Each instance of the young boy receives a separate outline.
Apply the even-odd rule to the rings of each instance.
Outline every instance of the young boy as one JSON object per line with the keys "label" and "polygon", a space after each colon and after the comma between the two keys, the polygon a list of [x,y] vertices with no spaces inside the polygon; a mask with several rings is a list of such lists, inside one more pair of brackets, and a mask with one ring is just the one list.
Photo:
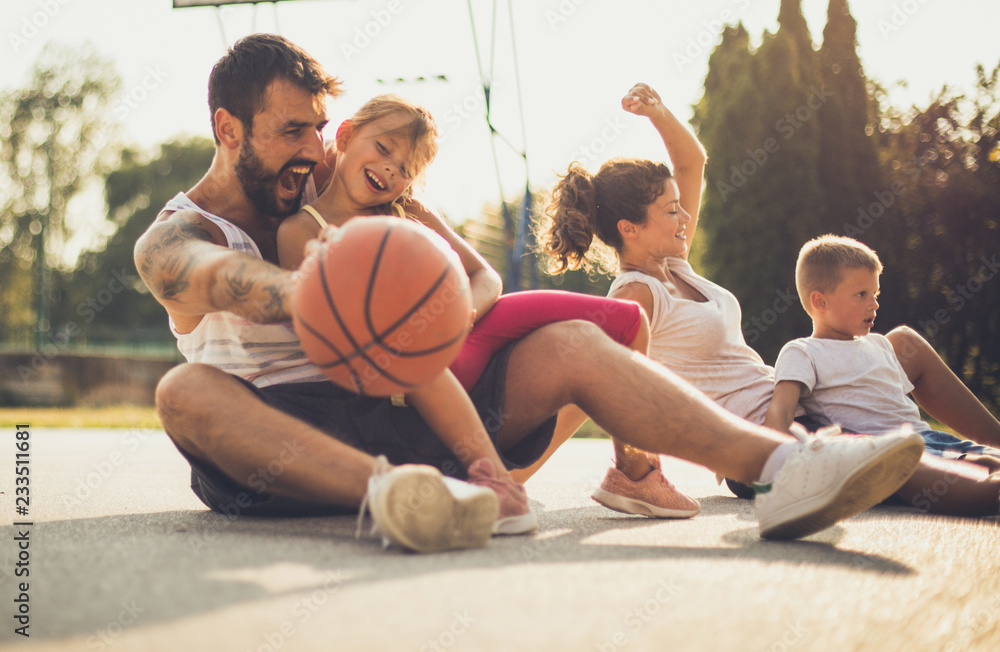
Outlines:
{"label": "young boy", "polygon": [[880,435],[906,423],[925,438],[925,451],[947,458],[972,460],[994,471],[1000,469],[1000,450],[946,433],[932,430],[921,418],[916,404],[906,396],[914,389],[885,336],[871,332],[878,307],[879,279],[883,267],[875,252],[865,245],[850,238],[826,235],[806,243],[801,249],[796,266],[796,286],[802,305],[813,320],[812,336],[788,342],[779,353],[775,368],[775,390],[764,424],[787,432],[800,402],[808,415],[825,425],[837,425],[852,431]]}

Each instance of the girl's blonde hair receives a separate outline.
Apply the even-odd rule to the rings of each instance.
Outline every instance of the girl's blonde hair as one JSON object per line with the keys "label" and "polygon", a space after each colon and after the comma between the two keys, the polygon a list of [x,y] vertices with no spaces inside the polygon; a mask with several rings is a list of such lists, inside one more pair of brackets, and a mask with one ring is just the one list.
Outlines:
{"label": "girl's blonde hair", "polygon": [[[664,182],[673,175],[665,164],[642,159],[616,158],[605,163],[594,176],[578,163],[573,163],[554,189],[552,198],[545,210],[545,217],[535,225],[536,234],[541,250],[550,257],[549,271],[556,274],[581,268],[589,272],[615,274],[618,269],[618,256],[623,243],[617,222],[624,219],[635,224],[644,224],[647,218],[647,208],[663,193]],[[600,242],[594,244],[595,234]]]}
{"label": "girl's blonde hair", "polygon": [[435,157],[438,151],[437,139],[439,132],[436,123],[428,110],[422,106],[395,94],[383,94],[368,100],[349,120],[355,130],[395,114],[404,114],[412,119],[385,135],[403,135],[410,145],[410,156],[406,164],[412,175],[413,181],[401,196],[392,201],[374,208],[381,214],[405,216],[402,206],[403,202],[412,197],[414,185],[419,186],[423,183],[426,169]]}

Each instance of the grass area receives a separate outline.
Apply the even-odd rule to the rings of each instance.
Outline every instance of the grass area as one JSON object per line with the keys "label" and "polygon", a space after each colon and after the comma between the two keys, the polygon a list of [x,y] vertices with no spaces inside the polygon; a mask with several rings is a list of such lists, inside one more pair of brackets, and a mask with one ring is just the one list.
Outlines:
{"label": "grass area", "polygon": [[[158,429],[162,428],[153,407],[129,405],[104,407],[44,408],[0,408],[0,427],[5,428],[18,424],[27,424],[33,427],[46,428],[143,428]],[[574,436],[586,438],[606,438],[607,434],[589,419]]]}
{"label": "grass area", "polygon": [[158,429],[162,427],[152,406],[123,405],[103,407],[46,408],[0,408],[0,426],[6,427],[18,424],[26,424],[36,428],[50,427],[55,428],[129,428]]}

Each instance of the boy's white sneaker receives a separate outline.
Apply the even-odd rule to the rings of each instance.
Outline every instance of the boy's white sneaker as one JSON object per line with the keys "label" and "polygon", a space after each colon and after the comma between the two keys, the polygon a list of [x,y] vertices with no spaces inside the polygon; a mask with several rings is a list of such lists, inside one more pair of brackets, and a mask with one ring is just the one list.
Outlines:
{"label": "boy's white sneaker", "polygon": [[923,437],[905,428],[878,436],[858,435],[840,435],[838,429],[832,434],[825,430],[816,435],[807,434],[803,428],[793,428],[793,433],[799,440],[770,483],[754,483],[756,509],[761,537],[768,539],[792,539],[810,535],[876,505],[896,492],[909,478],[916,469],[924,449]]}
{"label": "boy's white sneaker", "polygon": [[490,539],[498,514],[498,502],[496,494],[491,490],[444,476],[432,466],[409,464],[391,467],[384,456],[378,456],[359,515],[357,535],[367,506],[375,523],[372,532],[381,534],[385,545],[392,543],[404,548],[419,552],[431,552],[484,546]]}

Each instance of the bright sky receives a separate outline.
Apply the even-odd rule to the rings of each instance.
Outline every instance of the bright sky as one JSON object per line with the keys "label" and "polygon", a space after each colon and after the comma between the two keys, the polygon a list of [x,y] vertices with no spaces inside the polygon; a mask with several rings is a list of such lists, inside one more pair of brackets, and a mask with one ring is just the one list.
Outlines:
{"label": "bright sky", "polygon": [[[330,132],[369,96],[392,91],[424,103],[435,115],[445,139],[428,177],[426,197],[458,224],[498,198],[497,177],[491,154],[467,1],[458,0],[309,0],[222,8],[172,9],[171,0],[5,0],[0,22],[0,89],[25,84],[30,66],[46,43],[91,41],[117,64],[127,90],[117,106],[128,140],[149,147],[181,133],[209,135],[206,89],[209,70],[224,50],[222,27],[226,44],[255,31],[277,31],[302,46],[347,83],[348,94],[330,106]],[[492,1],[471,0],[484,68],[493,52],[494,124],[519,150],[526,145],[532,188],[548,188],[574,158],[593,168],[616,154],[662,159],[663,150],[649,124],[620,110],[620,98],[634,82],[646,81],[659,91],[667,105],[686,120],[700,96],[709,54],[719,40],[720,25],[741,20],[757,42],[763,29],[776,30],[779,0],[511,0],[524,114],[522,133],[507,0],[499,0],[495,44],[491,49]],[[1000,3],[995,0],[852,0],[862,61],[869,75],[888,85],[905,78],[908,89],[897,88],[890,94],[896,106],[923,105],[944,84],[968,90],[973,85],[976,62],[991,68],[1000,60]],[[497,140],[503,188],[509,199],[524,191],[525,165],[509,145]],[[804,13],[817,42],[826,19],[826,0],[803,0]],[[402,83],[377,81],[421,76],[432,81]],[[446,74],[447,82],[432,79]]]}

